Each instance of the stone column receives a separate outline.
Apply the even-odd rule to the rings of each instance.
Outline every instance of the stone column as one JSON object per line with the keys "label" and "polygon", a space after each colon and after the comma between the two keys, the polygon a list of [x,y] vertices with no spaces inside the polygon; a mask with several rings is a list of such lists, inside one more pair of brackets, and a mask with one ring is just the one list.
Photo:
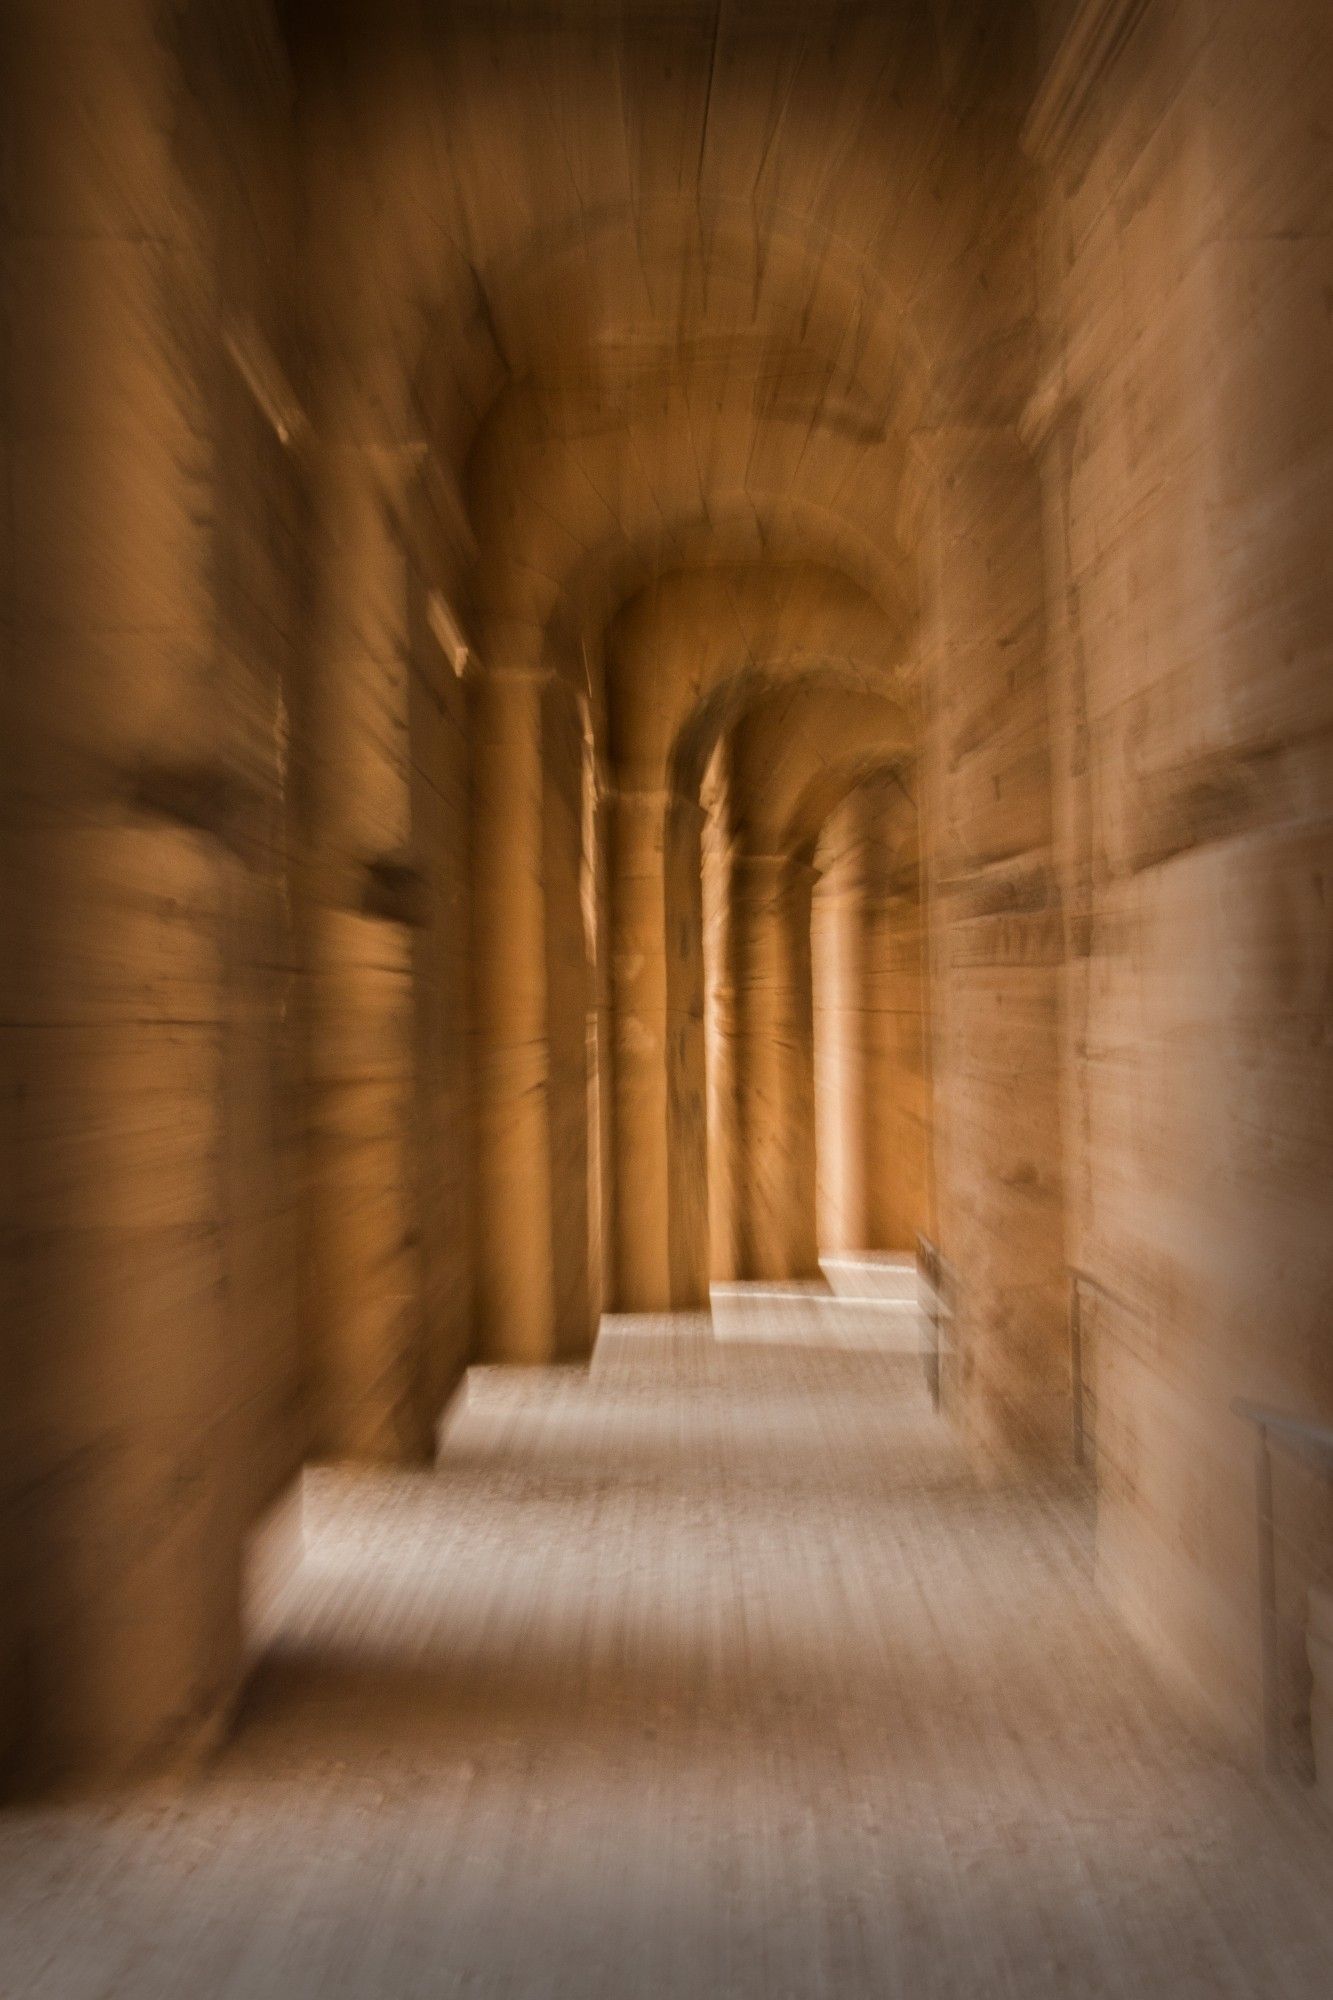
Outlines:
{"label": "stone column", "polygon": [[611,962],[610,857],[612,806],[606,793],[599,759],[590,752],[585,767],[585,818],[588,871],[586,892],[592,905],[586,927],[591,937],[591,1008],[588,1031],[588,1126],[590,1155],[589,1195],[592,1206],[589,1219],[591,1316],[594,1326],[610,1302],[613,1289],[611,1263],[615,1243],[614,1178],[614,992]]}
{"label": "stone column", "polygon": [[734,1075],[735,1025],[733,1016],[732,943],[731,803],[732,763],[729,740],[724,737],[714,752],[703,781],[700,800],[704,811],[701,844],[705,977],[705,1041],[709,1266],[711,1280],[723,1283],[738,1277],[736,1194],[734,1185],[736,1092]]}
{"label": "stone column", "polygon": [[700,805],[667,789],[654,789],[613,794],[612,873],[614,1028],[615,1177],[614,1309],[642,1311],[700,1308],[708,1299],[707,1150],[704,1073]]}
{"label": "stone column", "polygon": [[817,1277],[819,1273],[816,1209],[815,1090],[812,943],[812,903],[817,874],[810,864],[793,859],[789,862],[785,887],[786,921],[783,940],[786,981],[783,1022],[783,1112],[788,1151],[786,1181],[787,1220],[786,1229],[791,1277]]}
{"label": "stone column", "polygon": [[471,1361],[474,1332],[473,1269],[475,1163],[471,1015],[471,785],[469,652],[454,626],[442,585],[456,573],[449,485],[434,461],[427,460],[413,487],[408,559],[411,798],[411,850],[415,869],[411,933],[414,1024],[412,1176],[424,1365],[421,1377],[429,1416],[437,1419]]}
{"label": "stone column", "polygon": [[946,1373],[946,1393],[965,1428],[1004,1447],[1059,1455],[1068,1449],[1070,1398],[1059,1099],[1059,982],[1063,940],[1051,861],[1051,798],[1045,670],[1040,495],[1032,464],[1011,430],[964,429],[933,433],[925,442],[924,573],[932,707],[928,743],[928,852],[931,857],[932,999],[939,1222],[944,1252],[958,1275],[957,1345]]}
{"label": "stone column", "polygon": [[315,1357],[320,1449],[330,1455],[372,1460],[428,1460],[433,1454],[433,1418],[422,1324],[412,1163],[414,1044],[412,934],[420,875],[411,849],[408,585],[401,506],[415,468],[391,385],[373,390],[373,357],[340,365],[326,385],[315,465],[317,556],[315,643],[307,693],[311,907],[308,914],[309,1220],[309,1335]]}
{"label": "stone column", "polygon": [[816,986],[817,1050],[817,1188],[819,1245],[826,1252],[861,1250],[870,1244],[866,1233],[867,1099],[863,1008],[865,931],[863,876],[865,863],[862,799],[855,791],[834,810],[821,837],[819,882],[814,900],[812,940]]}
{"label": "stone column", "polygon": [[189,1755],[214,1736],[237,1684],[246,1438],[227,1335],[222,1048],[225,1020],[224,908],[247,841],[252,804],[216,642],[207,369],[216,355],[217,313],[201,248],[208,237],[184,190],[174,149],[178,80],[161,32],[162,9],[128,0],[75,10],[20,0],[6,10],[9,437],[13,672],[5,721],[6,1046],[14,1066],[6,1341],[15,1362],[0,1453],[13,1486],[16,1556],[7,1599],[15,1624],[19,1767],[27,1778],[107,1776]]}
{"label": "stone column", "polygon": [[1067,1248],[1072,1265],[1083,1267],[1093,1211],[1085,1137],[1089,1116],[1087,1067],[1092,1005],[1092,951],[1095,928],[1099,771],[1093,754],[1088,681],[1071,544],[1070,496],[1080,416],[1078,405],[1042,394],[1024,412],[1022,436],[1039,473],[1042,503],[1052,784],[1052,860],[1059,893],[1062,928],[1061,1005],[1061,1100]]}
{"label": "stone column", "polygon": [[587,975],[579,897],[582,743],[572,724],[569,692],[546,673],[493,668],[478,685],[474,719],[474,964],[478,1077],[478,1304],[480,1351],[492,1361],[537,1364],[587,1353],[594,1333],[589,1276],[586,1041]]}
{"label": "stone column", "polygon": [[548,1153],[551,1200],[555,1355],[567,1359],[585,1358],[592,1348],[601,1298],[592,1273],[589,1210],[593,1194],[591,1127],[596,1109],[590,1086],[589,1012],[594,996],[593,940],[584,912],[586,842],[590,835],[585,809],[588,712],[569,681],[553,674],[544,686],[542,706],[543,800],[541,851],[545,945]]}
{"label": "stone column", "polygon": [[869,781],[860,798],[864,843],[860,919],[861,1023],[863,1042],[865,1185],[863,1247],[884,1251],[912,1251],[917,1231],[926,1228],[926,1102],[923,1039],[922,925],[914,806],[898,779]]}
{"label": "stone column", "polygon": [[740,853],[733,861],[734,997],[736,1040],[738,1247],[742,1278],[780,1280],[818,1275],[815,1227],[814,1068],[810,925],[814,871],[783,853]]}

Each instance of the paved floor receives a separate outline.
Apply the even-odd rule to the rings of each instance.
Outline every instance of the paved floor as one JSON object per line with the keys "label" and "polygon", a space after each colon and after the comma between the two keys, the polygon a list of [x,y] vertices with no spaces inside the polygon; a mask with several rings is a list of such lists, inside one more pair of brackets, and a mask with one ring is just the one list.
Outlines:
{"label": "paved floor", "polygon": [[915,1359],[838,1338],[836,1309],[810,1301],[804,1337],[790,1302],[729,1297],[715,1340],[706,1320],[610,1320],[591,1374],[473,1375],[433,1475],[313,1478],[306,1500],[306,1561],[268,1612],[276,1637],[232,1747],[189,1791],[0,1818],[0,1993],[4,2000],[214,2000],[533,1996],[532,2000],[851,1996],[1325,1996],[1333,1991],[1333,1839],[1300,1798],[1280,1800],[1220,1760],[1173,1711],[1090,1588],[1085,1514],[1074,1498],[978,1481],[930,1412]]}

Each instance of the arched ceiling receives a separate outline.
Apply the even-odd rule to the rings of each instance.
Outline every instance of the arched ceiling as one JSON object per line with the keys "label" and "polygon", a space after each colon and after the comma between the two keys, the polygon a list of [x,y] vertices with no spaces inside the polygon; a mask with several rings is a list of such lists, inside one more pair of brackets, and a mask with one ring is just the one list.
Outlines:
{"label": "arched ceiling", "polygon": [[[980,0],[548,0],[456,0],[447,9],[423,0],[293,0],[288,10],[298,81],[307,199],[307,315],[318,342],[391,353],[423,443],[455,486],[470,529],[463,612],[484,667],[557,666],[585,682],[597,716],[631,604],[659,573],[769,567],[782,617],[770,617],[759,650],[773,671],[853,658],[867,671],[909,651],[913,564],[894,536],[907,438],[964,400],[974,421],[1012,411],[1030,387],[1031,277],[1016,140],[1033,58],[1028,6]],[[851,651],[830,604],[828,630],[818,631],[819,594],[798,603],[783,578],[803,565],[835,572],[873,605],[883,630]],[[718,633],[708,657],[737,652],[734,603],[714,590]]]}
{"label": "arched ceiling", "polygon": [[620,782],[654,787],[668,780],[688,794],[696,791],[715,740],[767,688],[819,675],[826,684],[869,692],[892,704],[903,730],[915,728],[904,700],[905,626],[840,568],[807,561],[750,561],[721,566],[683,567],[663,572],[624,604],[606,636],[608,748]]}
{"label": "arched ceiling", "polygon": [[876,771],[907,766],[916,750],[912,716],[884,693],[847,684],[846,680],[817,674],[760,692],[732,722],[732,824],[738,843],[753,852],[785,854],[811,861],[820,832],[830,813],[850,791]]}
{"label": "arched ceiling", "polygon": [[[772,521],[778,534],[799,515],[819,522],[822,541],[841,541],[868,572],[867,581],[890,603],[904,592],[903,567],[892,533],[902,451],[896,439],[869,444],[835,430],[754,412],[752,383],[743,379],[707,386],[678,377],[634,387],[618,398],[542,398],[539,418],[530,388],[503,397],[472,458],[468,509],[486,558],[478,567],[474,596],[480,641],[537,658],[548,622],[560,609],[565,589],[590,549],[639,545],[717,518],[731,527],[749,517]],[[716,558],[728,561],[734,552],[719,532]]]}
{"label": "arched ceiling", "polygon": [[[288,0],[307,180],[312,317],[340,322],[352,297],[373,298],[405,338],[417,333],[441,431],[466,441],[504,383],[641,369],[744,338],[798,347],[874,413],[913,375],[937,374],[956,353],[997,355],[1028,317],[1030,297],[1012,252],[1023,199],[1015,136],[1030,87],[1034,37],[1028,5],[973,0],[608,0],[608,4],[439,4],[421,0]],[[975,393],[1004,393],[994,365]]]}

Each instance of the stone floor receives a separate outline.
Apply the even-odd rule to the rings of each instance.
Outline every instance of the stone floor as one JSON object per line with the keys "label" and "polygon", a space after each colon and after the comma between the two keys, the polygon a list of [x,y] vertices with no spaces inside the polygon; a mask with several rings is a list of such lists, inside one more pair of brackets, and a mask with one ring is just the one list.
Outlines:
{"label": "stone floor", "polygon": [[703,1319],[609,1320],[591,1373],[475,1374],[450,1421],[434,1475],[314,1476],[305,1497],[305,1561],[265,1610],[274,1638],[230,1749],[187,1791],[151,1790],[114,1805],[26,1811],[0,1819],[0,1996],[30,2000],[518,1996],[552,2000],[668,1996],[939,1996],[1326,1995],[1333,1991],[1333,1837],[1301,1795],[1277,1796],[1231,1767],[1172,1708],[1090,1587],[1086,1509],[1071,1493],[1019,1491],[974,1475],[935,1418],[896,1330],[882,1352],[838,1338],[837,1307],[810,1297],[802,1339],[788,1302],[728,1297],[722,1341]]}

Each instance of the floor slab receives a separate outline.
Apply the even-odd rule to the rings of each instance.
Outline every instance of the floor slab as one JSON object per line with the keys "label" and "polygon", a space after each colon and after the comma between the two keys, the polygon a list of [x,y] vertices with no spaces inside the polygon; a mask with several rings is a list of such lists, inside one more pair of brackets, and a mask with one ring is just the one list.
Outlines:
{"label": "floor slab", "polygon": [[304,1491],[303,1560],[266,1607],[270,1644],[228,1751],[191,1786],[0,1819],[0,1990],[7,2000],[476,1996],[623,2000],[623,1996],[849,1996],[1326,1995],[1333,1985],[1333,1841],[1313,1805],[1240,1771],[1160,1687],[1093,1589],[1087,1499],[1074,1488],[1019,1488],[968,1462],[930,1408],[917,1355],[763,1337],[764,1299],[752,1299],[753,1339],[719,1343],[706,1316],[608,1320],[590,1371],[475,1372],[449,1418],[434,1473],[314,1474]]}

